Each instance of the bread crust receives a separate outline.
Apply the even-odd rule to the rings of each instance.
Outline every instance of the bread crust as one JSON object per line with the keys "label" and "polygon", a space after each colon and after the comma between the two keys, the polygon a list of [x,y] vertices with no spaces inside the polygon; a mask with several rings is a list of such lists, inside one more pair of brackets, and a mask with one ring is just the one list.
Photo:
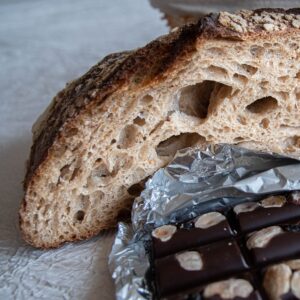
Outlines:
{"label": "bread crust", "polygon": [[[63,144],[64,142],[61,132],[69,129],[83,111],[101,106],[110,95],[122,89],[128,89],[132,91],[148,85],[158,83],[168,77],[171,72],[179,66],[196,51],[196,46],[203,40],[214,39],[247,40],[269,35],[271,30],[273,35],[285,35],[295,31],[299,31],[298,23],[300,12],[300,8],[290,9],[291,10],[275,9],[261,9],[253,11],[245,11],[235,14],[224,13],[216,14],[211,14],[202,18],[195,24],[190,24],[174,31],[168,35],[161,37],[142,48],[129,52],[125,52],[108,55],[99,63],[90,69],[85,75],[70,83],[54,98],[53,103],[37,131],[31,150],[24,182],[25,195],[32,190],[35,180],[46,172],[45,166],[51,159],[54,144]],[[100,230],[88,232],[84,237],[74,239],[85,239],[97,234]],[[259,17],[264,18],[268,14],[275,24],[260,21]],[[30,244],[35,245],[34,241],[22,230],[24,238]],[[24,211],[26,207],[26,201],[24,196],[20,210]],[[47,245],[43,248],[57,247],[60,243]],[[22,229],[22,216],[20,218],[20,225]],[[102,228],[108,228],[107,224]],[[258,17],[253,19],[253,15]],[[283,24],[282,20],[287,20]]]}

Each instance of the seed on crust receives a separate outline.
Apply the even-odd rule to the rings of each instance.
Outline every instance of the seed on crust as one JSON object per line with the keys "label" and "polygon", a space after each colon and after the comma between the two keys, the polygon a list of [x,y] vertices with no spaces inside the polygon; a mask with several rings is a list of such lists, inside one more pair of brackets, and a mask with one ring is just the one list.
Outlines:
{"label": "seed on crust", "polygon": [[157,228],[152,231],[152,236],[155,238],[159,239],[163,242],[165,242],[171,239],[173,235],[177,230],[176,226],[172,225],[164,225],[162,226]]}
{"label": "seed on crust", "polygon": [[198,228],[205,229],[218,224],[227,219],[221,213],[217,212],[209,212],[198,217],[195,223],[195,227]]}
{"label": "seed on crust", "polygon": [[205,298],[209,298],[218,295],[223,299],[233,299],[237,297],[246,298],[253,292],[253,288],[251,284],[251,283],[244,279],[228,279],[230,280],[226,280],[213,283],[206,286],[204,290],[204,296]]}
{"label": "seed on crust", "polygon": [[175,256],[177,260],[182,268],[188,271],[199,271],[202,269],[203,265],[203,262],[200,253],[196,251],[187,251],[180,253]]}
{"label": "seed on crust", "polygon": [[275,265],[268,268],[264,276],[263,282],[263,286],[270,299],[271,300],[276,300],[281,299],[281,296],[289,292],[290,288],[290,280],[292,273],[292,272],[288,265],[284,264],[277,264],[279,265]]}
{"label": "seed on crust", "polygon": [[271,226],[258,231],[252,234],[249,239],[248,239],[246,244],[248,249],[258,248],[262,248],[266,246],[271,240],[271,239],[280,234],[284,232],[282,228],[278,226]]}
{"label": "seed on crust", "polygon": [[267,198],[262,200],[261,203],[261,204],[264,208],[277,207],[282,207],[286,202],[286,198],[283,196],[271,196]]}

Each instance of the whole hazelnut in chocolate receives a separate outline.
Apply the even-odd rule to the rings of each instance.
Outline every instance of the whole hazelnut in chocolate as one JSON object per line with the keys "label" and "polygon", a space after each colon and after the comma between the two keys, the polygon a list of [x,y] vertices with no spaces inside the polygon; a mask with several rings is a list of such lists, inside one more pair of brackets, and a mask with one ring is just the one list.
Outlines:
{"label": "whole hazelnut in chocolate", "polygon": [[203,265],[202,259],[200,253],[196,251],[186,251],[175,255],[176,259],[177,260],[182,268],[188,271],[198,271],[202,269]]}
{"label": "whole hazelnut in chocolate", "polygon": [[152,236],[155,238],[159,239],[163,242],[165,242],[171,239],[173,235],[177,230],[177,227],[173,225],[164,225],[162,226],[157,228],[152,231]]}
{"label": "whole hazelnut in chocolate", "polygon": [[284,232],[282,228],[278,226],[272,226],[265,228],[254,233],[253,233],[247,241],[246,245],[249,250],[255,248],[262,248],[266,246],[272,238]]}

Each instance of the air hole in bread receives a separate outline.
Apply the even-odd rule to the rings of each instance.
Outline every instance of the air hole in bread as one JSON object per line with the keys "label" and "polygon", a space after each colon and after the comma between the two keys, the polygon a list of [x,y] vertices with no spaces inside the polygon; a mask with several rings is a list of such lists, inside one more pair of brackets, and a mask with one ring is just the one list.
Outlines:
{"label": "air hole in bread", "polygon": [[278,101],[274,98],[270,96],[269,96],[257,100],[247,106],[246,109],[250,112],[256,114],[261,114],[268,113],[274,110],[278,107]]}
{"label": "air hole in bread", "polygon": [[247,119],[243,116],[238,116],[237,119],[237,121],[241,124],[245,126],[246,124],[247,126]]}
{"label": "air hole in bread", "polygon": [[150,177],[148,177],[138,183],[134,184],[127,189],[127,191],[130,195],[135,197],[139,196],[142,191],[144,190],[145,186],[145,184],[147,180]]}
{"label": "air hole in bread", "polygon": [[248,82],[248,78],[247,77],[240,74],[235,73],[233,76],[233,79],[240,84],[244,85]]}
{"label": "air hole in bread", "polygon": [[209,68],[203,69],[207,72],[212,74],[208,74],[210,75],[217,76],[217,77],[221,77],[223,78],[228,76],[228,74],[227,70],[218,66],[211,65],[211,66],[207,67]]}
{"label": "air hole in bread", "polygon": [[70,165],[66,165],[60,169],[60,177],[65,180],[69,180],[71,177],[72,170],[70,169]]}
{"label": "air hole in bread", "polygon": [[[131,216],[131,212],[130,208],[123,208],[121,209],[120,209],[117,215],[117,219],[121,221],[129,221]],[[130,198],[130,202],[132,202],[132,198]],[[125,199],[124,203],[126,201]]]}
{"label": "air hole in bread", "polygon": [[85,212],[81,210],[80,210],[76,212],[74,217],[75,221],[81,222],[83,221],[85,216]]}
{"label": "air hole in bread", "polygon": [[119,172],[119,170],[123,169],[125,170],[129,169],[132,165],[133,161],[133,157],[128,155],[129,154],[123,153],[121,153],[117,155],[116,156],[114,159],[114,164],[113,169],[111,175],[114,176]]}
{"label": "air hole in bread", "polygon": [[96,202],[94,201],[99,201],[104,197],[104,193],[102,191],[98,190],[94,192],[89,196],[91,197],[89,197],[91,201],[89,203],[93,202],[94,203]]}
{"label": "air hole in bread", "polygon": [[85,195],[81,194],[80,197],[80,207],[85,210],[87,210],[89,208],[90,204],[89,195]]}
{"label": "air hole in bread", "polygon": [[139,126],[141,126],[145,125],[146,122],[145,119],[138,116],[133,120],[133,123]]}
{"label": "air hole in bread", "polygon": [[285,83],[289,78],[289,76],[280,76],[282,77],[278,77],[278,80],[281,82]]}
{"label": "air hole in bread", "polygon": [[202,136],[196,133],[180,133],[182,134],[176,136],[172,136],[165,140],[159,143],[156,148],[156,152],[158,156],[163,157],[172,157],[176,154],[177,150],[198,145],[204,144],[206,141],[205,137]]}
{"label": "air hole in bread", "polygon": [[79,130],[77,128],[73,127],[71,128],[66,129],[65,133],[64,133],[66,137],[71,137],[77,135]]}
{"label": "air hole in bread", "polygon": [[216,102],[217,100],[219,101],[225,98],[231,92],[231,88],[223,84],[213,81],[203,81],[203,82],[190,86],[183,88],[180,93],[179,104],[179,111],[187,115],[197,117],[201,119],[205,119],[208,115],[209,107],[212,101]]}
{"label": "air hole in bread", "polygon": [[265,129],[269,128],[270,120],[267,118],[265,118],[261,120],[260,125],[261,127]]}
{"label": "air hole in bread", "polygon": [[241,67],[245,72],[251,75],[254,75],[258,70],[258,68],[247,64],[242,64]]}
{"label": "air hole in bread", "polygon": [[295,148],[300,148],[300,136],[294,136],[290,137],[286,139],[285,140],[285,144],[288,146],[297,147]]}
{"label": "air hole in bread", "polygon": [[299,72],[298,71],[296,75],[295,78],[300,79],[300,71]]}
{"label": "air hole in bread", "polygon": [[234,142],[237,143],[239,143],[244,141],[244,138],[242,137],[236,137],[235,139],[234,137]]}
{"label": "air hole in bread", "polygon": [[149,104],[151,101],[152,103],[153,97],[150,95],[146,95],[140,99],[140,102],[144,104]]}
{"label": "air hole in bread", "polygon": [[266,46],[262,47],[257,45],[254,45],[250,47],[250,52],[252,55],[253,56],[257,58],[263,55],[265,50],[264,47]]}
{"label": "air hole in bread", "polygon": [[127,149],[133,146],[136,142],[136,137],[138,133],[137,127],[134,125],[128,125],[124,127],[120,134],[118,144],[118,148],[121,149]]}
{"label": "air hole in bread", "polygon": [[208,49],[207,48],[207,53],[208,51],[209,55],[213,56],[216,55],[218,56],[225,55],[225,50],[222,49],[217,47],[212,47]]}
{"label": "air hole in bread", "polygon": [[89,188],[94,188],[98,186],[104,186],[108,184],[110,182],[111,178],[111,174],[108,169],[107,165],[103,162],[101,158],[97,158],[94,163],[90,176],[87,179],[87,183],[86,188],[91,189]]}
{"label": "air hole in bread", "polygon": [[110,173],[105,163],[101,160],[97,159],[94,164],[92,174],[91,172],[92,177],[100,177],[98,178],[106,177],[110,175]]}
{"label": "air hole in bread", "polygon": [[112,139],[111,141],[111,145],[112,144],[116,143],[116,139]]}

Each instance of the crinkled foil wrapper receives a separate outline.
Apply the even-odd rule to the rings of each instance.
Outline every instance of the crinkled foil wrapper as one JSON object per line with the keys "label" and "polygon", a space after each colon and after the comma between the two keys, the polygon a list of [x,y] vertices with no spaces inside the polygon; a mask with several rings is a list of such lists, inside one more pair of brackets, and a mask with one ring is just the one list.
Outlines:
{"label": "crinkled foil wrapper", "polygon": [[147,181],[145,190],[135,200],[132,211],[132,224],[119,223],[118,230],[109,259],[109,265],[116,287],[116,296],[117,300],[130,299],[152,299],[152,294],[146,283],[145,276],[149,263],[145,248],[151,237],[151,232],[154,227],[169,223],[183,222],[195,217],[199,214],[207,211],[235,205],[241,202],[258,200],[265,194],[296,190],[300,190],[300,160],[272,153],[258,152],[226,144],[210,145],[203,149],[193,149],[189,148],[179,151],[173,161],[166,167],[157,171],[152,178]]}

